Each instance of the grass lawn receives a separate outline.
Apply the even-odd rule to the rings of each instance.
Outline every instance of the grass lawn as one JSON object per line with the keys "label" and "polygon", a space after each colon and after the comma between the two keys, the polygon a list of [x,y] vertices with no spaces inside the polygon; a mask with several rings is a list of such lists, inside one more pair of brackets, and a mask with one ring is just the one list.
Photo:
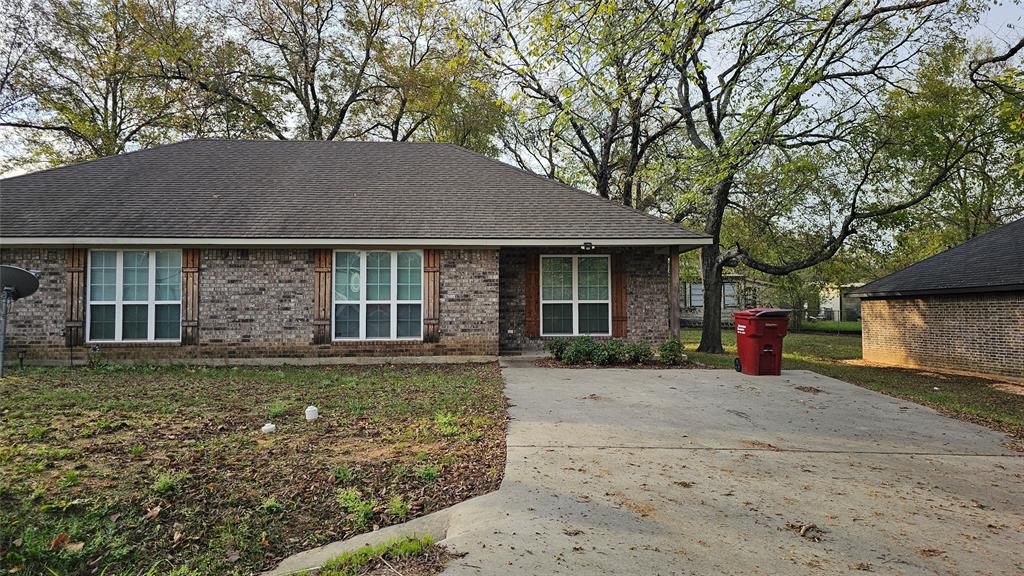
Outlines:
{"label": "grass lawn", "polygon": [[[1024,437],[1024,395],[1010,393],[991,386],[991,381],[976,377],[934,374],[923,370],[866,366],[841,361],[861,359],[861,335],[843,335],[812,333],[790,333],[785,338],[783,350],[783,369],[799,369],[808,370],[884,393],[930,406],[948,414],[1001,430],[1018,437]],[[723,343],[728,354],[718,355],[695,352],[700,336],[700,329],[684,329],[683,334],[684,345],[690,360],[706,365],[732,369],[736,345],[734,330],[723,330]]]}
{"label": "grass lawn", "polygon": [[799,331],[806,332],[846,333],[853,334],[860,334],[862,330],[862,324],[858,321],[831,321],[824,320],[820,321],[805,321]]}
{"label": "grass lawn", "polygon": [[[32,369],[14,372],[0,382],[0,568],[26,574],[248,574],[267,569],[289,554],[411,518],[497,488],[503,471],[506,405],[496,364],[474,365],[304,368],[156,368]],[[308,424],[302,413],[309,403],[319,407],[321,418]],[[277,433],[265,435],[259,429],[267,421],[277,424]]]}

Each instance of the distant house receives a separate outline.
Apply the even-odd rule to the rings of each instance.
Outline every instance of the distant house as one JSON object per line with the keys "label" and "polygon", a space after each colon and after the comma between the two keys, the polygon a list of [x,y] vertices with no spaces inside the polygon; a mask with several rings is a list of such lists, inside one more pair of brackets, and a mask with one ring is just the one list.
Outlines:
{"label": "distant house", "polygon": [[83,360],[88,349],[99,348],[104,359],[145,361],[248,360],[264,362],[284,358],[491,356],[539,347],[548,338],[581,335],[659,342],[678,329],[678,254],[712,242],[707,236],[452,145],[431,143],[228,141],[185,142],[0,180],[0,262],[42,271],[40,292],[17,303],[11,311],[7,343],[30,361]]}
{"label": "distant house", "polygon": [[861,317],[861,303],[860,298],[850,295],[864,284],[856,283],[857,284],[831,285],[824,286],[820,293],[820,300],[818,314],[814,317],[819,320],[833,321],[859,321]]}
{"label": "distant house", "polygon": [[[722,324],[732,326],[731,312],[756,307],[772,306],[772,283],[740,274],[724,274],[722,288]],[[700,326],[703,320],[704,302],[704,287],[702,282],[698,281],[682,282],[680,295],[681,317],[682,325],[693,326]]]}
{"label": "distant house", "polygon": [[1024,219],[1021,219],[857,289],[854,294],[862,299],[863,355],[865,360],[884,364],[914,367],[929,367],[1017,376],[1024,376]]}

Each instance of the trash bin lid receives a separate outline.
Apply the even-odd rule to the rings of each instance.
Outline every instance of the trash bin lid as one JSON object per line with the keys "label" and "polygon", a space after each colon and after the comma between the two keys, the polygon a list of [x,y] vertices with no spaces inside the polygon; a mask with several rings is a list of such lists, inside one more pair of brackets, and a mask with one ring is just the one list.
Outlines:
{"label": "trash bin lid", "polygon": [[733,317],[788,317],[792,311],[791,309],[767,308],[753,308],[744,310],[733,312]]}

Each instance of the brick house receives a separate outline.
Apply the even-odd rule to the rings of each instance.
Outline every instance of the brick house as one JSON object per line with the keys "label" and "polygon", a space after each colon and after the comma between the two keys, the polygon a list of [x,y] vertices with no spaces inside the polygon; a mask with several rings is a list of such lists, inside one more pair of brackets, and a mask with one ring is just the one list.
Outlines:
{"label": "brick house", "polygon": [[12,306],[8,331],[9,359],[21,351],[29,362],[82,361],[93,348],[108,360],[265,362],[289,358],[319,361],[348,357],[490,357],[540,346],[544,338],[581,334],[658,342],[678,328],[678,254],[711,241],[703,235],[452,145],[420,143],[200,141],[185,142],[0,180],[0,259],[2,263],[42,271],[40,291]]}
{"label": "brick house", "polygon": [[1024,377],[1024,219],[1021,219],[857,289],[851,294],[861,298],[863,356],[866,360],[883,364],[988,373]]}

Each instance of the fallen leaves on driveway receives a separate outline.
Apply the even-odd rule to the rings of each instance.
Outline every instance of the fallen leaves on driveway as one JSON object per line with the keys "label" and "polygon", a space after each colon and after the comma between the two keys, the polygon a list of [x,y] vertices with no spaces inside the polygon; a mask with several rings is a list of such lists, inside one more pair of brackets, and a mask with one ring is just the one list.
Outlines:
{"label": "fallen leaves on driveway", "polygon": [[816,542],[821,542],[826,531],[820,528],[815,523],[786,522],[786,528],[794,531],[804,538]]}
{"label": "fallen leaves on driveway", "polygon": [[922,549],[917,552],[924,557],[936,557],[945,555],[946,553],[945,551],[937,549]]}
{"label": "fallen leaves on driveway", "polygon": [[780,451],[780,448],[769,443],[758,440],[743,440],[742,443],[753,448],[774,451]]}

